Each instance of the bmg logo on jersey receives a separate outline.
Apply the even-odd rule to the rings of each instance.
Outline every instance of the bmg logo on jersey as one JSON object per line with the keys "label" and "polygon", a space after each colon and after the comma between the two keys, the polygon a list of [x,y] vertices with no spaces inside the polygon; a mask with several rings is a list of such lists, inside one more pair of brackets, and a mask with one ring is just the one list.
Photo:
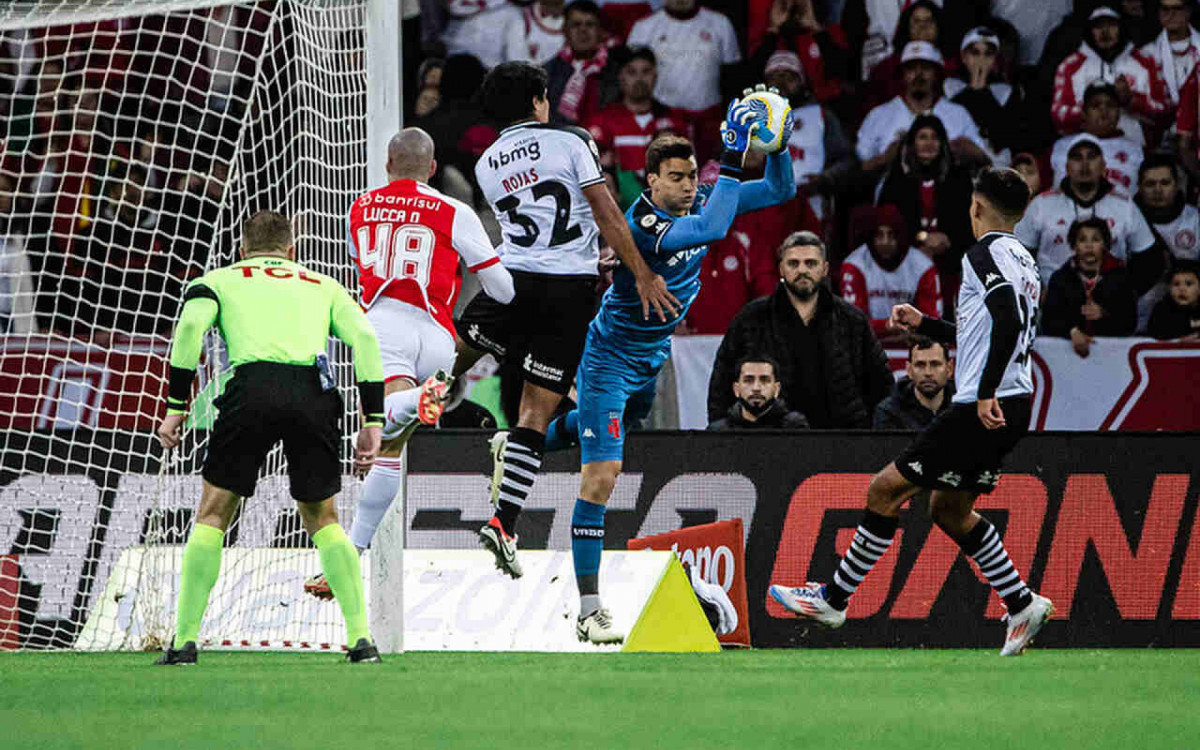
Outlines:
{"label": "bmg logo on jersey", "polygon": [[521,159],[540,160],[541,152],[540,144],[536,139],[526,143],[521,143],[507,151],[503,151],[488,157],[488,165],[495,170]]}

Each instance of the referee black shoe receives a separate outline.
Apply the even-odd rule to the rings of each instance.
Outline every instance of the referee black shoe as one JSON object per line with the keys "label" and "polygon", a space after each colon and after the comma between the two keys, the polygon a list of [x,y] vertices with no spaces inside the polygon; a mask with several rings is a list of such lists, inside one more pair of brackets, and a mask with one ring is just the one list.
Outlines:
{"label": "referee black shoe", "polygon": [[195,641],[187,641],[181,649],[168,647],[163,654],[155,663],[157,665],[172,665],[179,666],[196,665],[198,661],[198,653]]}
{"label": "referee black shoe", "polygon": [[352,649],[350,649],[347,655],[347,661],[350,663],[378,663],[382,662],[376,646],[366,638],[360,638]]}

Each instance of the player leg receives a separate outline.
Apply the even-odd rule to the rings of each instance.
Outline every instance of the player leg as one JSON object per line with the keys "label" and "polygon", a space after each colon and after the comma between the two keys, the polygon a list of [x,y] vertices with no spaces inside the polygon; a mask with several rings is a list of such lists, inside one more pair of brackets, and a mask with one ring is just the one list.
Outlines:
{"label": "player leg", "polygon": [[203,481],[202,494],[194,525],[183,552],[178,599],[176,609],[175,634],[172,643],[157,663],[161,665],[195,664],[197,660],[197,644],[201,622],[208,603],[210,594],[219,574],[225,532],[237,511],[241,498],[238,494]]}
{"label": "player leg", "polygon": [[379,661],[368,631],[364,590],[358,553],[337,518],[335,499],[341,487],[341,463],[340,458],[342,401],[335,391],[322,393],[318,388],[306,392],[303,384],[292,389],[295,396],[294,404],[302,404],[304,408],[291,408],[280,412],[286,427],[283,434],[283,447],[288,466],[291,493],[305,527],[318,551],[323,572],[343,614],[350,662]]}

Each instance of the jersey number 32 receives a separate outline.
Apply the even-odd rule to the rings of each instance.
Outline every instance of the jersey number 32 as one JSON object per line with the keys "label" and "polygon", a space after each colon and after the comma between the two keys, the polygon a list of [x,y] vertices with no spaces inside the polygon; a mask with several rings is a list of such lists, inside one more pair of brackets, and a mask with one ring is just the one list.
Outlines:
{"label": "jersey number 32", "polygon": [[[535,184],[531,191],[534,201],[540,201],[547,197],[552,197],[555,204],[555,215],[548,246],[553,247],[570,242],[582,236],[582,231],[578,224],[570,225],[571,197],[567,187],[555,180]],[[519,247],[529,248],[537,241],[541,233],[541,229],[536,221],[529,216],[520,212],[520,199],[512,194],[496,202],[495,208],[506,213],[508,220],[524,231],[521,235],[506,235],[508,240]]]}

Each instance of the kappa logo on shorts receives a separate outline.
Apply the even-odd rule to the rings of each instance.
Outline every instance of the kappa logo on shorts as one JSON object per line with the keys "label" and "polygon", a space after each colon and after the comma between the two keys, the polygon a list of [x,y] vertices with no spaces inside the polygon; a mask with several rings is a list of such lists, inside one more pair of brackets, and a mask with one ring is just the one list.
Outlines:
{"label": "kappa logo on shorts", "polygon": [[532,359],[532,354],[527,354],[523,364],[524,369],[529,373],[533,375],[544,379],[558,382],[563,380],[564,376],[564,371],[536,361]]}
{"label": "kappa logo on shorts", "polygon": [[943,482],[953,487],[957,487],[961,482],[962,476],[951,471],[947,471],[938,477],[938,481]]}
{"label": "kappa logo on shorts", "polygon": [[585,438],[595,438],[594,432],[589,428],[585,428],[582,436]]}
{"label": "kappa logo on shorts", "polygon": [[915,473],[920,474],[923,472],[923,468],[920,462],[914,461],[908,464],[909,468],[911,468]]}
{"label": "kappa logo on shorts", "polygon": [[984,471],[979,474],[977,483],[992,486],[997,484],[1001,474],[997,472]]}

